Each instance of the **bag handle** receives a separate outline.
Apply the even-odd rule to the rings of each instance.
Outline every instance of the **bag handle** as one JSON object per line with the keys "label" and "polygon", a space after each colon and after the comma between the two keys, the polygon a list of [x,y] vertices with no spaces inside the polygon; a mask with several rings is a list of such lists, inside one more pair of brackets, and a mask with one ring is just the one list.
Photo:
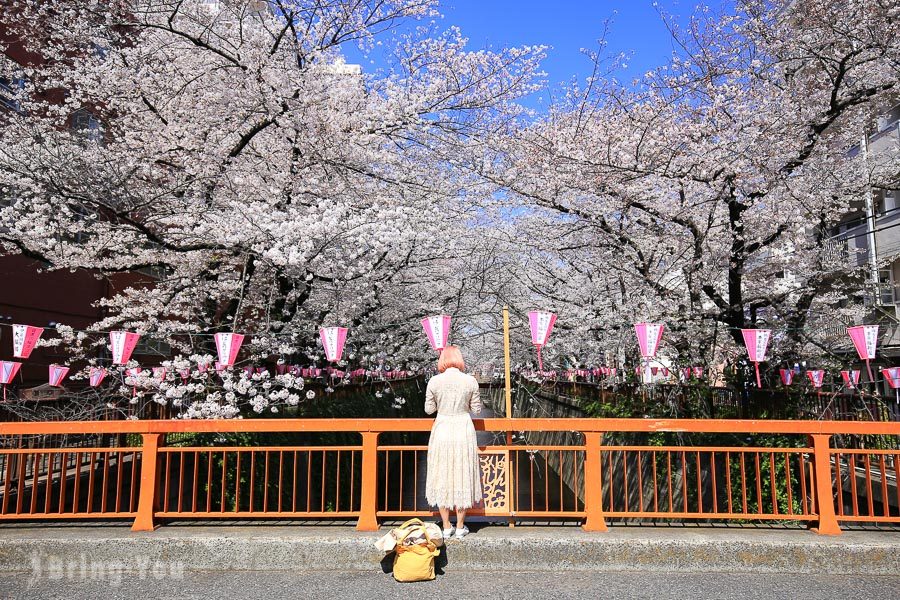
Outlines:
{"label": "bag handle", "polygon": [[414,524],[419,525],[424,525],[424,523],[421,519],[417,518],[412,518],[407,521],[398,527],[398,529],[402,529]]}
{"label": "bag handle", "polygon": [[[427,528],[421,520],[417,518],[414,518],[401,525],[399,529],[403,530],[403,534],[397,538],[398,545],[402,545],[402,541],[412,533],[421,529],[427,543],[433,543],[432,539],[428,533]],[[410,527],[410,525],[415,525],[415,527]]]}

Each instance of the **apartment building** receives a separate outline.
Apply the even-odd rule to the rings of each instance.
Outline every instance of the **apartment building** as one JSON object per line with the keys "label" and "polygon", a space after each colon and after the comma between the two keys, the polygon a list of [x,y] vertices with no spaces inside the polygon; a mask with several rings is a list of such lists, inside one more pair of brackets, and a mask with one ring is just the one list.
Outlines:
{"label": "apartment building", "polygon": [[[895,358],[900,356],[900,189],[900,185],[891,174],[891,169],[895,174],[900,163],[900,100],[879,111],[873,120],[871,129],[860,136],[860,142],[848,150],[848,159],[862,161],[871,179],[863,201],[851,205],[851,210],[833,232],[829,249],[851,266],[862,269],[866,273],[867,283],[864,304],[867,323],[881,325],[880,354],[893,364]],[[836,347],[846,352],[852,349],[842,325],[836,325],[829,333]]]}

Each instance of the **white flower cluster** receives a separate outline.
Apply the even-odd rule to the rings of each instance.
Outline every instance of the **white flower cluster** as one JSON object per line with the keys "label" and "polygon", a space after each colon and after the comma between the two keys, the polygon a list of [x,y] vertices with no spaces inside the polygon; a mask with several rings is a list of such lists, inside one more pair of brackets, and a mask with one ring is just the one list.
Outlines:
{"label": "white flower cluster", "polygon": [[297,406],[301,400],[300,392],[304,389],[304,380],[291,374],[272,375],[268,370],[250,373],[240,368],[227,369],[217,373],[211,370],[202,371],[190,365],[198,363],[204,364],[207,357],[193,356],[188,359],[179,356],[171,360],[162,363],[166,375],[162,378],[156,377],[151,369],[144,369],[139,373],[126,376],[124,380],[126,385],[120,388],[120,393],[128,397],[133,404],[146,394],[150,394],[153,401],[163,405],[169,405],[183,409],[182,416],[186,418],[233,418],[239,415],[241,408],[245,406],[257,413],[268,411],[278,414],[280,405]]}

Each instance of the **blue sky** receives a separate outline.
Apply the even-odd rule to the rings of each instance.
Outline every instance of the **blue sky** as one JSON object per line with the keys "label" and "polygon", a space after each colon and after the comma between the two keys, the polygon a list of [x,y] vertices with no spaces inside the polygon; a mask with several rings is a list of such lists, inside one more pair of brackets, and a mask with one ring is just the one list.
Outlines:
{"label": "blue sky", "polygon": [[[579,52],[583,48],[597,49],[597,39],[602,35],[605,21],[611,19],[607,37],[607,52],[631,54],[627,68],[622,74],[622,80],[626,82],[667,61],[673,50],[671,38],[652,0],[559,0],[555,2],[531,0],[444,0],[439,8],[444,17],[438,24],[441,29],[456,25],[469,40],[470,49],[541,44],[552,46],[543,65],[551,91],[574,77],[582,79],[591,73],[591,62]],[[696,3],[672,0],[657,0],[658,9],[686,23]],[[359,56],[357,51],[348,49],[348,61],[360,63],[366,71],[376,70],[381,64],[377,49],[370,57]],[[550,91],[545,91],[527,103],[539,106],[548,102]],[[719,7],[722,0],[709,0],[710,6]]]}

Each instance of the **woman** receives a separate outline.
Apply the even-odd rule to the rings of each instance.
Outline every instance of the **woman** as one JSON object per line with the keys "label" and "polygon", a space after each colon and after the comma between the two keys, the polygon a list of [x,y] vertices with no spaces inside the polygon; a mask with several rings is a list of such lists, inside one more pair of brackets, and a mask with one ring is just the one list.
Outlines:
{"label": "woman", "polygon": [[[482,501],[483,493],[475,429],[469,412],[480,413],[482,408],[478,384],[475,378],[464,373],[465,367],[460,350],[454,346],[448,346],[441,353],[438,364],[439,374],[431,378],[426,389],[425,410],[427,414],[438,413],[430,435],[427,455],[426,498],[429,504],[438,506],[443,522],[444,538],[454,536],[460,539],[470,532],[464,523],[466,510]],[[457,521],[455,528],[450,525],[450,510],[456,510]]]}

